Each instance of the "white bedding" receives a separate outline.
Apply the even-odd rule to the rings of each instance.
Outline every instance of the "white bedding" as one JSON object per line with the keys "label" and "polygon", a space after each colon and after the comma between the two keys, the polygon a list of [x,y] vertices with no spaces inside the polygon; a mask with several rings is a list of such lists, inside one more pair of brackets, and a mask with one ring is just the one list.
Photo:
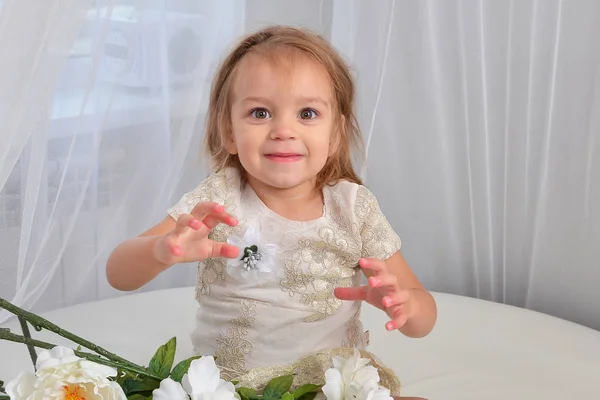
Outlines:
{"label": "white bedding", "polygon": [[[403,384],[403,396],[423,396],[431,400],[536,399],[600,399],[600,332],[542,314],[500,304],[451,295],[435,293],[439,311],[438,325],[428,337],[421,339],[409,339],[396,332],[387,332],[384,327],[386,316],[380,311],[365,305],[362,320],[370,333],[371,343],[369,349],[397,372]],[[44,316],[60,326],[138,363],[147,364],[156,348],[173,336],[178,338],[177,360],[190,356],[191,348],[188,337],[193,327],[195,307],[192,287],[136,294],[48,312]],[[8,381],[22,370],[32,368],[25,345],[0,341],[0,380]],[[33,331],[33,337],[59,344],[69,344],[54,334]],[[17,321],[13,319],[3,326],[20,333]]]}

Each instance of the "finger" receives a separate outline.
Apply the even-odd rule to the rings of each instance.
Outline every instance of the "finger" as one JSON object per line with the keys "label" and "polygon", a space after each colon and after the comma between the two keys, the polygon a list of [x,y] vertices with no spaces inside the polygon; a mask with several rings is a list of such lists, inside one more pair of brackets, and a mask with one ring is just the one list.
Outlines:
{"label": "finger", "polygon": [[382,274],[368,278],[368,282],[370,287],[377,288],[383,288],[398,289],[398,280],[395,274],[386,273]]}
{"label": "finger", "polygon": [[166,238],[165,242],[171,254],[176,257],[182,255],[182,251],[181,248],[178,243],[178,237],[174,234],[169,234]]}
{"label": "finger", "polygon": [[407,323],[408,319],[408,315],[405,310],[403,306],[394,306],[397,307],[392,314],[393,315],[392,320],[386,323],[386,329],[389,331],[396,330],[401,328]]}
{"label": "finger", "polygon": [[240,252],[237,247],[227,243],[214,241],[212,243],[211,254],[207,257],[219,257],[234,258],[238,257]]}
{"label": "finger", "polygon": [[197,231],[201,234],[206,235],[220,223],[224,223],[234,227],[238,222],[236,218],[226,213],[219,214],[209,214],[201,221],[197,216],[190,214],[183,214],[177,219],[176,234],[180,235],[188,231],[189,228]]}
{"label": "finger", "polygon": [[359,264],[363,269],[367,269],[372,271],[376,273],[376,275],[387,272],[387,267],[384,261],[379,259],[371,258],[362,258],[359,260]]}
{"label": "finger", "polygon": [[178,236],[186,232],[191,228],[193,229],[197,229],[196,224],[195,218],[189,214],[181,214],[177,219],[174,234]]}
{"label": "finger", "polygon": [[407,290],[401,290],[399,291],[393,292],[387,295],[382,298],[382,303],[384,307],[389,308],[397,305],[401,305],[405,303],[409,300],[410,294]]}
{"label": "finger", "polygon": [[212,215],[218,218],[222,221],[232,222],[237,223],[237,219],[225,211],[225,207],[220,204],[212,202],[200,202],[194,207],[190,213],[192,215],[197,219],[201,221],[205,219],[208,215]]}
{"label": "finger", "polygon": [[334,294],[338,299],[343,300],[366,300],[369,288],[366,286],[359,286],[361,287],[343,288],[334,288]]}
{"label": "finger", "polygon": [[210,214],[206,216],[202,222],[209,231],[213,229],[220,223],[224,223],[231,226],[235,226],[238,222],[236,218],[230,215],[225,214],[221,215],[214,215]]}

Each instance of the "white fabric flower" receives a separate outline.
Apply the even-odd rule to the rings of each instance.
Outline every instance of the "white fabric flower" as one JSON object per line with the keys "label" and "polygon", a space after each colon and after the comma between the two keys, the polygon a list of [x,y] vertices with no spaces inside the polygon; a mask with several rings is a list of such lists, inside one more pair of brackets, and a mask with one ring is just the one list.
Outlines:
{"label": "white fabric flower", "polygon": [[206,356],[195,360],[191,363],[187,374],[185,374],[182,380],[182,385],[169,378],[162,381],[159,388],[153,391],[153,400],[160,400],[202,400],[239,400],[240,396],[236,392],[234,385],[220,378],[220,372],[212,356]]}
{"label": "white fabric flower", "polygon": [[238,236],[232,236],[226,241],[230,244],[240,249],[240,255],[232,259],[228,259],[227,266],[228,274],[239,281],[252,281],[257,282],[264,279],[265,275],[274,271],[276,264],[276,245],[264,243],[261,237],[259,230],[253,227],[249,227],[241,238]]}
{"label": "white fabric flower", "polygon": [[57,346],[50,350],[46,350],[40,353],[37,360],[35,373],[22,373],[6,384],[6,392],[12,400],[20,400],[55,399],[60,400],[82,398],[89,400],[125,400],[126,397],[121,387],[115,382],[109,381],[108,377],[116,376],[116,369],[91,362],[76,356],[71,348]]}
{"label": "white fabric flower", "polygon": [[322,391],[328,400],[388,400],[392,399],[389,390],[379,385],[380,378],[376,368],[368,364],[369,360],[361,357],[359,352],[356,348],[353,355],[347,359],[340,357],[332,357],[333,367],[327,370],[325,374],[325,384],[322,389]]}

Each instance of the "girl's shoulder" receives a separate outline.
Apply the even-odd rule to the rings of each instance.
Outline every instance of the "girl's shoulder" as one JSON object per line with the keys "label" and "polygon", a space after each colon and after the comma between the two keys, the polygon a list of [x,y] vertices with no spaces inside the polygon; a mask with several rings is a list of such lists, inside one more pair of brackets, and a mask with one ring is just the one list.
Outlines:
{"label": "girl's shoulder", "polygon": [[383,212],[376,196],[370,189],[363,185],[346,181],[340,181],[329,187],[332,202],[331,211],[334,221],[349,221],[357,227],[356,232],[360,235],[361,251],[361,257],[371,257],[385,260],[401,248],[400,238]]}
{"label": "girl's shoulder", "polygon": [[226,207],[231,206],[233,201],[239,197],[240,185],[240,179],[239,172],[234,168],[225,168],[221,170],[213,173],[208,176],[193,189],[183,195],[175,205],[168,210],[168,213],[175,219],[182,214],[188,213],[193,209],[195,205],[201,202],[213,202],[225,205]]}
{"label": "girl's shoulder", "polygon": [[365,185],[345,180],[341,180],[327,187],[331,193],[331,197],[339,208],[345,210],[346,213],[353,213],[358,220],[364,220],[370,213],[380,211],[379,203],[373,192]]}

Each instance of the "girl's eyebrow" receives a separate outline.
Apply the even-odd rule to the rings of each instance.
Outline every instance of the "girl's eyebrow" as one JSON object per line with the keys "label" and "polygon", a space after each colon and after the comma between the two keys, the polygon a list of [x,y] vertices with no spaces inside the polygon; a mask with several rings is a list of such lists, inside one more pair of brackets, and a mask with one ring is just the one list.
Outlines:
{"label": "girl's eyebrow", "polygon": [[299,102],[304,103],[319,103],[327,107],[329,106],[329,102],[322,98],[323,97],[316,96],[314,97],[302,97],[298,98]]}
{"label": "girl's eyebrow", "polygon": [[[313,97],[300,97],[297,99],[299,103],[319,103],[327,107],[329,106],[329,102],[318,96]],[[243,103],[251,102],[266,103],[270,102],[268,98],[262,97],[250,96],[243,99],[242,100]]]}
{"label": "girl's eyebrow", "polygon": [[246,97],[241,100],[244,103],[253,102],[264,103],[268,103],[269,101],[268,99],[264,97],[260,97],[250,96],[251,97]]}

